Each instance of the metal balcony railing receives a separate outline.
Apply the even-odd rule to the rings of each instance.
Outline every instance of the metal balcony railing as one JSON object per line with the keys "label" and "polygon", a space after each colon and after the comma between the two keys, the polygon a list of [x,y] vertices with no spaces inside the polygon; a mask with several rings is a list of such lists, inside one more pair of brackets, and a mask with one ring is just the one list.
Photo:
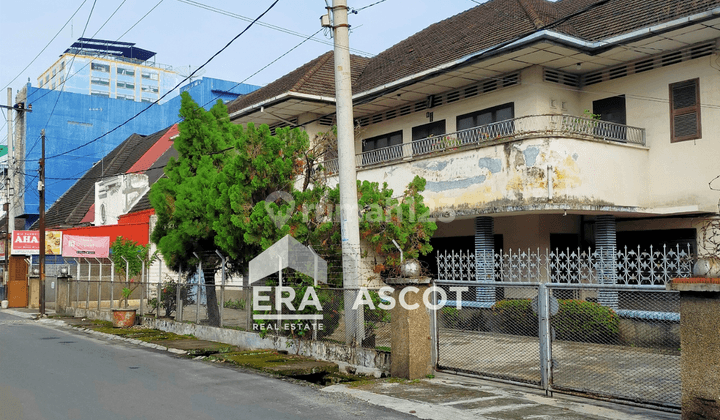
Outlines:
{"label": "metal balcony railing", "polygon": [[[565,137],[596,140],[604,140],[645,146],[645,129],[604,121],[568,115],[549,114],[525,116],[489,124],[442,135],[429,137],[415,141],[364,152],[356,155],[356,166],[360,168],[393,161],[445,152],[459,151],[481,146],[486,143],[505,140],[511,140],[542,136],[553,137]],[[337,158],[323,162],[327,172],[331,174],[338,172]]]}

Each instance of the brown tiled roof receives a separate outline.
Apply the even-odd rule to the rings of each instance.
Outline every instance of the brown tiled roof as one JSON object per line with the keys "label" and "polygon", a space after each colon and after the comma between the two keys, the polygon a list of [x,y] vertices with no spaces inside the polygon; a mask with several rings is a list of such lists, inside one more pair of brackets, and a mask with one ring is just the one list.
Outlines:
{"label": "brown tiled roof", "polygon": [[[272,98],[287,92],[293,92],[324,96],[335,98],[333,51],[330,51],[309,62],[262,88],[243,96],[228,104],[228,110],[231,114],[237,111]],[[361,73],[367,63],[371,59],[351,54],[351,71],[354,82]]]}
{"label": "brown tiled roof", "polygon": [[[164,129],[147,137],[136,134],[132,135],[103,158],[103,164],[97,163],[55,202],[46,213],[46,228],[62,228],[78,226],[85,215],[94,203],[94,183],[102,178],[125,173],[154,144],[163,136],[168,129]],[[36,229],[37,221],[31,228]]]}
{"label": "brown tiled roof", "polygon": [[[543,0],[492,0],[471,9],[429,26],[370,59],[353,56],[353,93],[360,93],[439,66],[492,47],[524,37],[539,30],[548,29],[591,41],[596,41],[711,9],[720,5],[720,0],[561,0],[554,2]],[[231,113],[287,92],[299,92],[317,95],[334,96],[334,82],[332,60],[332,52],[328,52],[264,87],[238,99],[228,106]]]}

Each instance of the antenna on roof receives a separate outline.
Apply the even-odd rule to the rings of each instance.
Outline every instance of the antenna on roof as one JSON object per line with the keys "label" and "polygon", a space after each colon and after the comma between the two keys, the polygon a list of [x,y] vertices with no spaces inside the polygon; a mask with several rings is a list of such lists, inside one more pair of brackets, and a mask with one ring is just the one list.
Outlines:
{"label": "antenna on roof", "polygon": [[192,73],[198,69],[198,66],[186,65],[188,66],[181,66],[173,69],[175,72],[184,78],[189,78],[188,82],[191,82],[205,74],[206,70],[205,69],[201,69],[196,73],[190,77]]}

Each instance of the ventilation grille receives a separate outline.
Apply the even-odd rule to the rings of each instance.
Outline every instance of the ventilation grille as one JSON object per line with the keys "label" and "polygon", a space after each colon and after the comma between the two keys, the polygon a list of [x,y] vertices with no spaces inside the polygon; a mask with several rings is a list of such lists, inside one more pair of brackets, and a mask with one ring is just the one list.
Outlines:
{"label": "ventilation grille", "polygon": [[284,122],[269,127],[271,132],[271,135],[275,135],[277,129],[287,127],[297,127],[298,118],[294,118],[287,121],[291,122],[289,123]]}
{"label": "ventilation grille", "polygon": [[335,120],[334,117],[335,116],[324,116],[318,120],[318,123],[321,125],[328,126],[332,126],[333,125]]}
{"label": "ventilation grille", "polygon": [[[686,61],[712,55],[715,49],[715,42],[710,42],[687,47],[679,50],[659,55],[646,59],[587,74],[582,78],[582,85],[587,86],[627,76],[631,74],[636,74],[659,68],[676,64]],[[547,70],[545,80],[562,83],[557,81],[548,79],[548,73],[552,72],[561,73],[554,70]]]}
{"label": "ventilation grille", "polygon": [[580,76],[552,69],[544,68],[544,80],[546,81],[578,88],[580,87]]}
{"label": "ventilation grille", "polygon": [[416,103],[407,105],[378,114],[356,118],[356,123],[361,126],[365,126],[385,121],[401,116],[405,116],[415,112],[419,112],[445,104],[449,104],[455,102],[482,94],[491,92],[500,89],[513,86],[520,84],[520,72],[514,72],[494,79],[484,80],[481,82],[439,95],[434,95]]}

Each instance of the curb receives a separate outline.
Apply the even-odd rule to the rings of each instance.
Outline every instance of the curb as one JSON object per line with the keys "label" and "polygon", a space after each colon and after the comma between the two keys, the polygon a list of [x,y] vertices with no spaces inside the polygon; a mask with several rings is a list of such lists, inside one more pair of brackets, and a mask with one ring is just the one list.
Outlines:
{"label": "curb", "polygon": [[5,313],[22,318],[35,320],[37,323],[49,326],[65,327],[80,331],[99,337],[105,338],[109,340],[118,340],[144,347],[164,351],[178,355],[186,355],[188,351],[162,346],[157,344],[145,342],[140,340],[133,339],[96,331],[91,329],[79,327],[74,327],[63,321],[50,318],[42,318],[38,319],[38,314],[27,313],[13,310],[11,309],[2,309],[0,313]]}

